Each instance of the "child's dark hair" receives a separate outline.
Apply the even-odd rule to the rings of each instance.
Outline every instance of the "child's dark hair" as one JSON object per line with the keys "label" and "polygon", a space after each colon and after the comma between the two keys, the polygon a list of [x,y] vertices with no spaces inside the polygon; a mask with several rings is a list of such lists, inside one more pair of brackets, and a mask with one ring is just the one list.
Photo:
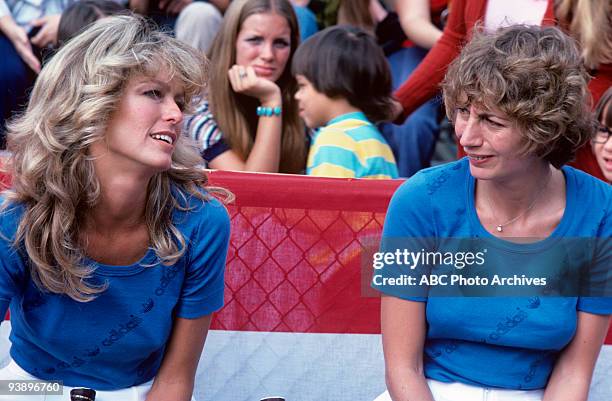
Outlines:
{"label": "child's dark hair", "polygon": [[91,24],[101,18],[117,14],[128,13],[128,10],[117,2],[110,0],[82,0],[72,4],[63,12],[59,22],[58,33],[58,43],[60,46],[64,44],[70,39],[84,30]]}
{"label": "child's dark hair", "polygon": [[364,112],[369,119],[374,122],[389,120],[393,118],[393,110],[391,94],[392,88],[390,69],[382,49],[377,45],[376,40],[362,29],[350,26],[334,26],[323,30],[311,37],[299,46],[293,58],[292,71],[293,75],[301,75],[311,82],[316,90],[331,98],[339,97],[344,98],[352,105]]}

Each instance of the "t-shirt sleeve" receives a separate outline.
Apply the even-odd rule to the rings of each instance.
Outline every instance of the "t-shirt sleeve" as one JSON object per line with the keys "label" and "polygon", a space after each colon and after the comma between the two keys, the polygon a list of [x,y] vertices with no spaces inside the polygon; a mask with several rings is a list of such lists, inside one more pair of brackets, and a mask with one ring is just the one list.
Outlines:
{"label": "t-shirt sleeve", "polygon": [[385,219],[383,230],[383,238],[396,237],[433,237],[436,235],[430,197],[428,193],[426,174],[421,173],[417,173],[401,185],[394,194],[390,202]]}
{"label": "t-shirt sleeve", "polygon": [[19,254],[15,249],[12,244],[16,229],[19,222],[16,218],[16,211],[10,207],[0,212],[0,321],[3,320],[12,298],[20,296],[23,286],[25,266],[23,261]]}
{"label": "t-shirt sleeve", "polygon": [[361,164],[357,155],[356,147],[354,142],[351,138],[347,137],[343,131],[329,128],[322,128],[315,136],[309,153],[307,165],[307,175],[322,177],[345,178],[355,178],[357,170]]}
{"label": "t-shirt sleeve", "polygon": [[219,128],[217,123],[209,108],[208,103],[204,102],[197,109],[194,115],[189,116],[185,122],[185,130],[190,138],[194,140],[203,159],[208,163],[221,154],[231,149],[225,140],[222,132]]}
{"label": "t-shirt sleeve", "polygon": [[[612,292],[612,273],[610,267],[612,264],[612,208],[609,201],[607,211],[600,225],[597,235],[596,258],[595,267],[591,273],[597,277],[591,278],[596,286],[596,291],[603,295],[610,295]],[[581,297],[578,299],[577,310],[590,313],[605,315],[612,314],[612,297],[608,296],[599,296],[597,297]],[[608,200],[612,197],[608,196]]]}
{"label": "t-shirt sleeve", "polygon": [[213,199],[205,203],[202,208],[204,212],[198,210],[198,216],[193,216],[189,218],[201,218],[195,237],[188,239],[190,250],[185,282],[183,286],[181,297],[177,307],[177,316],[184,318],[195,318],[210,314],[218,310],[223,306],[224,296],[224,274],[230,234],[230,222],[228,214],[225,208],[219,201]]}
{"label": "t-shirt sleeve", "polygon": [[[417,173],[398,188],[391,200],[385,219],[380,249],[381,254],[395,254],[399,250],[409,249],[413,251],[418,251],[422,249],[428,249],[435,245],[431,243],[436,234],[430,198],[428,194],[426,176],[422,173]],[[403,286],[383,285],[378,285],[373,281],[372,287],[383,293],[405,299],[424,302],[428,298],[424,297],[427,288],[408,288]],[[421,272],[402,265],[386,264],[378,272],[385,278],[399,279],[403,274],[412,275]]]}
{"label": "t-shirt sleeve", "polygon": [[607,315],[612,314],[612,297],[580,297],[578,301],[577,309],[580,311],[586,312],[594,314]]}

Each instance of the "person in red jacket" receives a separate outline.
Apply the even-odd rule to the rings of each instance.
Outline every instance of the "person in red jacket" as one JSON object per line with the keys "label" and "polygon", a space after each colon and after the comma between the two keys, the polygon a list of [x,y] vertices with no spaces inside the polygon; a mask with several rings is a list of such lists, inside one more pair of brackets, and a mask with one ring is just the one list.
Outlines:
{"label": "person in red jacket", "polygon": [[[486,17],[487,13],[492,12],[489,7],[500,6],[508,2],[495,0],[452,0],[448,21],[441,37],[432,48],[429,53],[410,77],[394,94],[402,106],[402,113],[398,120],[403,120],[426,101],[438,93],[439,85],[445,74],[448,66],[459,54],[464,44],[471,38],[474,27],[483,22],[487,24]],[[529,21],[512,19],[508,18],[507,21],[540,23],[544,25],[555,25],[553,0],[544,0],[547,6],[537,22],[537,16]],[[541,3],[541,0],[531,0],[532,3]],[[521,8],[514,6],[514,10]]]}
{"label": "person in red jacket", "polygon": [[[394,94],[403,108],[396,122],[402,121],[422,104],[438,93],[438,87],[451,61],[455,59],[466,41],[470,38],[475,27],[483,25],[487,30],[493,28],[496,20],[504,24],[515,23],[541,24],[545,26],[559,24],[581,44],[586,65],[590,68],[593,78],[588,86],[595,104],[606,89],[612,85],[612,36],[610,4],[607,0],[519,0],[512,3],[500,0],[453,0],[448,21],[442,36],[411,76]],[[590,146],[585,146],[577,152],[573,165],[603,180],[603,174],[596,161]],[[463,148],[458,147],[458,157],[464,156]],[[505,15],[505,19],[499,17],[505,12],[510,13]]]}

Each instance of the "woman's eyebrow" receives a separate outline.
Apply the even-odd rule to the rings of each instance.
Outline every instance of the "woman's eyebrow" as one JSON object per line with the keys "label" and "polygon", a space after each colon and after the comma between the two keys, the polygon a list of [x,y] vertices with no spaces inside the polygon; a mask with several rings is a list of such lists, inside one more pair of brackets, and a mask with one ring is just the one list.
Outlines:
{"label": "woman's eyebrow", "polygon": [[478,117],[487,119],[488,118],[494,118],[505,121],[509,121],[508,119],[495,114],[493,114],[489,112],[480,112],[482,113],[478,113]]}
{"label": "woman's eyebrow", "polygon": [[153,84],[159,85],[162,89],[167,89],[170,87],[168,83],[164,81],[154,78],[142,78],[138,80],[137,85],[140,86],[140,85]]}

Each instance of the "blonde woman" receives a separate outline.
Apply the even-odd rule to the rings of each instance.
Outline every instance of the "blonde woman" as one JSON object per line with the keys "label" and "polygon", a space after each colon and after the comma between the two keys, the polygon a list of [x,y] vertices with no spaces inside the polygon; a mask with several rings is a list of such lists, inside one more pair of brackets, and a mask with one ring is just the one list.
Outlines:
{"label": "blonde woman", "polygon": [[289,0],[234,0],[226,12],[221,28],[214,41],[209,54],[212,63],[210,86],[207,95],[194,116],[187,119],[185,127],[191,137],[198,143],[202,157],[210,168],[228,170],[293,173],[304,172],[306,156],[306,138],[304,129],[299,119],[297,104],[293,97],[297,89],[297,83],[291,75],[289,67],[294,53],[299,43],[299,31],[295,14]]}
{"label": "blonde woman", "polygon": [[205,83],[204,66],[206,61],[186,45],[152,29],[141,18],[125,16],[104,18],[65,45],[41,71],[25,114],[9,126],[13,189],[5,195],[0,220],[0,316],[11,306],[11,362],[0,373],[0,378],[8,380],[27,379],[60,380],[64,383],[64,398],[47,396],[46,400],[67,400],[70,388],[83,386],[95,389],[100,400],[191,401],[195,372],[213,313],[223,305],[223,281],[229,231],[227,211],[204,186],[207,178],[196,168],[200,157],[188,139],[180,135],[184,109],[189,109],[193,97],[201,92]]}

